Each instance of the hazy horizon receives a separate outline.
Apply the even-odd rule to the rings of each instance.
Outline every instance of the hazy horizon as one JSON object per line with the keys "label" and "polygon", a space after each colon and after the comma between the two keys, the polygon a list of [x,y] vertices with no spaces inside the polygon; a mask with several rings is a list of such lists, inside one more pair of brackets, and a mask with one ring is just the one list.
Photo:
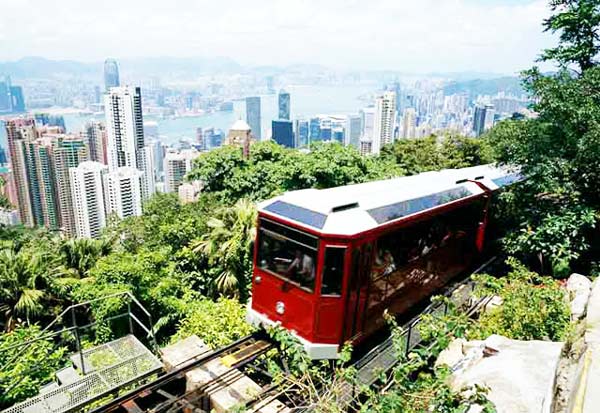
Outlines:
{"label": "hazy horizon", "polygon": [[[171,2],[132,0],[125,2],[112,0],[91,4],[70,0],[48,2],[41,0],[23,0],[2,5],[3,15],[0,19],[0,61],[11,62],[30,56],[90,63],[103,61],[107,56],[121,60],[137,58],[228,58],[246,67],[274,66],[282,67],[300,64],[315,64],[338,70],[394,71],[412,73],[430,73],[475,72],[511,74],[532,66],[540,52],[554,43],[553,36],[542,32],[542,20],[548,15],[547,0],[431,0],[411,1],[377,0],[367,3],[356,0],[330,0],[324,3],[313,0],[262,0],[250,1],[234,0],[226,4],[204,1],[190,2],[175,0]],[[27,16],[27,24],[14,16]]]}

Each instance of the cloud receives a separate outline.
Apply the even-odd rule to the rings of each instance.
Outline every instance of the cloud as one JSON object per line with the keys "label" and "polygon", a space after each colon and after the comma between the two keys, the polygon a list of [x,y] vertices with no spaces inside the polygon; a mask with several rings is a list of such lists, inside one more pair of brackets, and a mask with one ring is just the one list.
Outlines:
{"label": "cloud", "polygon": [[95,61],[111,56],[122,57],[145,56],[227,56],[250,65],[314,63],[347,68],[374,69],[390,69],[406,71],[443,71],[476,70],[511,72],[530,66],[541,49],[553,43],[552,36],[541,33],[541,21],[547,14],[546,0],[515,1],[485,0],[304,0],[231,0],[225,1],[203,0],[106,0],[95,2],[76,0],[5,0],[0,18],[0,60],[16,59],[29,55]]}

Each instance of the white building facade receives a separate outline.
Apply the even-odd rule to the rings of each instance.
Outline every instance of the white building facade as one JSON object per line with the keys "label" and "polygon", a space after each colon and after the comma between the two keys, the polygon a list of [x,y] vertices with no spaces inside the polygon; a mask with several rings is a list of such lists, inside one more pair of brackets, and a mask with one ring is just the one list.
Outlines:
{"label": "white building facade", "polygon": [[90,161],[86,161],[81,163],[76,167],[69,169],[76,235],[79,238],[96,238],[100,236],[102,228],[106,226],[106,218],[105,203],[103,185],[103,178],[108,171],[108,167],[98,162]]}

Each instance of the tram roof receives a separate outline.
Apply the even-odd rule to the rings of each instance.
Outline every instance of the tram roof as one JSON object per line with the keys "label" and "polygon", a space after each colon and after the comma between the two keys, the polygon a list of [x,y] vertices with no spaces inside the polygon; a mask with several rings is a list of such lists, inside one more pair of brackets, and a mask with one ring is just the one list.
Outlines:
{"label": "tram roof", "polygon": [[483,189],[471,180],[477,180],[490,190],[495,190],[523,179],[517,169],[502,168],[491,165],[484,165],[474,167],[427,172],[416,175],[325,189],[307,189],[288,192],[275,198],[262,202],[259,206],[260,211],[298,224],[326,234],[345,235],[352,235],[373,229],[392,221],[399,220],[444,205],[484,193]]}

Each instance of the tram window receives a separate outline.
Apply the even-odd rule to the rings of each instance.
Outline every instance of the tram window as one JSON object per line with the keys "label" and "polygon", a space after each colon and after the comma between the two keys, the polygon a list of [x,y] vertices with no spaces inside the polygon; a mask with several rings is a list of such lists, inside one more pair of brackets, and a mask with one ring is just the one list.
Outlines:
{"label": "tram window", "polygon": [[[311,291],[314,291],[317,250],[301,242],[306,237],[312,237],[306,234],[287,228],[281,231],[273,231],[269,228],[278,229],[279,225],[274,224],[268,226],[269,230],[263,226],[263,221],[261,221],[259,236],[258,265],[261,269],[269,271],[286,280],[299,285]],[[294,235],[297,232],[299,236]],[[282,235],[284,232],[286,236]]]}
{"label": "tram window", "polygon": [[323,271],[321,294],[324,295],[341,295],[344,266],[344,259],[346,248],[338,247],[326,247],[325,252],[325,257]]}

